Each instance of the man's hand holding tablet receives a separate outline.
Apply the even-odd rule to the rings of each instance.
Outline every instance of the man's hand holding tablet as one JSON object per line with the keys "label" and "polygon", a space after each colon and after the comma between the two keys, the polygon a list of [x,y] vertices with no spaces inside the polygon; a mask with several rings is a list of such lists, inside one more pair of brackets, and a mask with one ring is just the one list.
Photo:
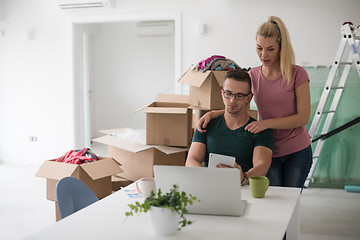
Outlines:
{"label": "man's hand holding tablet", "polygon": [[228,166],[232,168],[234,168],[235,161],[235,157],[218,154],[212,153],[210,153],[209,156],[209,163],[208,167],[211,168],[215,168],[220,164]]}

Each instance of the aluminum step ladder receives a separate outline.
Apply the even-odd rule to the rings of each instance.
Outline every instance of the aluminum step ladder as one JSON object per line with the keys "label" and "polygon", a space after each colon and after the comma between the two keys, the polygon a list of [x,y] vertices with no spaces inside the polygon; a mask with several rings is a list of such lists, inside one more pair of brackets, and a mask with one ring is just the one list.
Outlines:
{"label": "aluminum step ladder", "polygon": [[[309,131],[311,142],[315,138],[319,138],[316,135],[319,126],[320,120],[323,115],[327,115],[326,119],[321,131],[321,135],[328,133],[329,128],[330,126],[345,85],[349,72],[353,63],[357,69],[357,72],[360,78],[360,59],[358,49],[360,37],[360,25],[354,30],[352,22],[345,22],[340,30],[342,36],[336,55],[335,60],[332,65],[326,82]],[[312,175],[321,151],[325,139],[319,139],[313,154],[313,163],[304,186],[304,187],[308,187],[310,181],[313,181]],[[345,65],[339,82],[337,86],[333,87],[333,82],[339,65]],[[328,99],[331,90],[336,90],[329,110],[324,111],[325,104]],[[349,55],[346,61],[342,61],[345,50],[349,46]]]}

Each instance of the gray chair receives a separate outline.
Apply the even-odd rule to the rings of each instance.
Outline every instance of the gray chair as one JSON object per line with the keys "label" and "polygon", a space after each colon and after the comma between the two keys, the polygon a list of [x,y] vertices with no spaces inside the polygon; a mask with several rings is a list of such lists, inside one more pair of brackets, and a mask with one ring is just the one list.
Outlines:
{"label": "gray chair", "polygon": [[56,188],[56,195],[58,206],[59,211],[61,219],[66,217],[90,205],[99,200],[98,198],[90,188],[80,180],[72,177],[65,177],[58,181]]}

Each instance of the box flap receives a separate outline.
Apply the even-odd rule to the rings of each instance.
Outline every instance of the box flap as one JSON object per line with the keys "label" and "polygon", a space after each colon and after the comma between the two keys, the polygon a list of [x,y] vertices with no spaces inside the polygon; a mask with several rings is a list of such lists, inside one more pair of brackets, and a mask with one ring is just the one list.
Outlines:
{"label": "box flap", "polygon": [[145,114],[146,113],[157,113],[174,114],[186,114],[188,110],[187,108],[178,108],[160,107],[148,107],[144,109]]}
{"label": "box flap", "polygon": [[146,150],[150,148],[152,148],[152,146],[142,144],[133,142],[116,137],[106,135],[108,136],[104,136],[97,138],[93,139],[92,141],[98,142],[104,144],[114,147],[120,148],[134,153]]}
{"label": "box flap", "polygon": [[197,106],[195,106],[191,105],[189,108],[189,109],[200,110],[207,111],[212,109],[210,109]]}
{"label": "box flap", "polygon": [[179,80],[180,83],[186,84],[191,86],[200,87],[207,79],[211,73],[211,71],[207,71],[203,73],[198,71],[194,71],[188,70]]}
{"label": "box flap", "polygon": [[131,115],[145,109],[149,107],[173,107],[177,108],[186,107],[186,108],[190,106],[189,103],[189,95],[184,95],[166,94],[159,94],[157,95],[157,99],[156,101],[141,107],[135,110],[128,115]]}
{"label": "box flap", "polygon": [[168,94],[164,94],[158,93],[156,98],[156,102],[166,102],[183,103],[189,103],[189,95],[184,95]]}
{"label": "box flap", "polygon": [[94,180],[95,180],[115,174],[123,172],[121,168],[119,163],[117,163],[114,159],[110,158],[107,158],[96,161],[82,164],[79,166]]}
{"label": "box flap", "polygon": [[130,180],[116,175],[112,175],[111,177],[111,181],[113,182],[120,181],[132,181]]}
{"label": "box flap", "polygon": [[64,163],[53,161],[55,160],[47,160],[49,161],[45,161],[38,171],[35,176],[39,177],[52,179],[59,180],[63,178],[64,177],[71,176],[74,172],[78,166],[79,165],[73,164]]}
{"label": "box flap", "polygon": [[175,153],[184,152],[188,151],[189,148],[184,148],[172,147],[156,145],[153,145],[155,148],[164,153],[168,155]]}
{"label": "box flap", "polygon": [[227,71],[213,71],[212,73],[214,74],[215,78],[221,88],[223,85],[223,83],[225,79],[225,77],[227,73]]}
{"label": "box flap", "polygon": [[143,106],[137,109],[130,113],[129,112],[129,116],[135,114],[135,113],[140,111],[147,107],[149,105],[144,105],[146,106]]}

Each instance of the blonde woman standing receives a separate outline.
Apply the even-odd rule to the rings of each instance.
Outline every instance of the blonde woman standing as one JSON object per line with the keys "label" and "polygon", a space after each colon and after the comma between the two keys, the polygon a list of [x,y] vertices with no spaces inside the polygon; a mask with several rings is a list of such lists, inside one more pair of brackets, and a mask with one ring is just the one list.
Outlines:
{"label": "blonde woman standing", "polygon": [[[302,67],[295,65],[295,59],[288,32],[284,24],[280,18],[272,16],[267,19],[269,20],[260,26],[256,34],[256,50],[262,65],[251,69],[249,73],[252,83],[252,91],[259,115],[259,120],[248,124],[245,129],[252,133],[258,133],[266,129],[272,129],[275,142],[272,161],[270,168],[267,174],[272,186],[297,187],[303,187],[305,181],[312,164],[312,154],[310,137],[305,126],[308,123],[310,115],[310,97],[309,78],[307,72]],[[219,111],[212,111],[204,115],[199,121],[197,128],[200,132],[206,131],[206,125],[212,119],[223,113],[223,109]]]}

